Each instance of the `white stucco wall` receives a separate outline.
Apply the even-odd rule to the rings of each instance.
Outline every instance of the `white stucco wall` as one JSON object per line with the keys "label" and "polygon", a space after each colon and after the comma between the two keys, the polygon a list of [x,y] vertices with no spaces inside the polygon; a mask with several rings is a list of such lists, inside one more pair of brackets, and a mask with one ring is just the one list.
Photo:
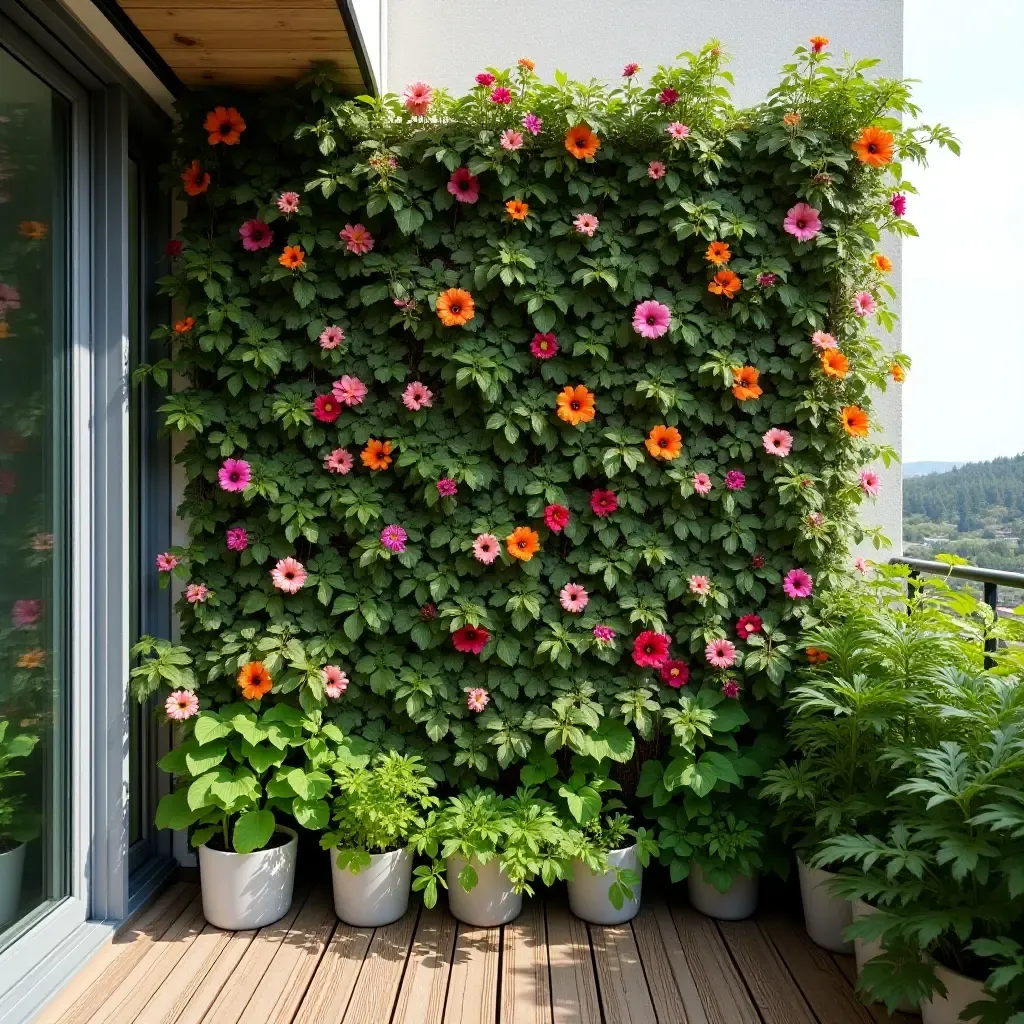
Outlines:
{"label": "white stucco wall", "polygon": [[[461,91],[471,87],[473,75],[487,66],[510,67],[522,55],[537,61],[537,72],[549,80],[557,67],[577,79],[615,80],[626,62],[636,60],[647,70],[671,61],[682,51],[696,49],[710,38],[718,38],[731,58],[729,68],[736,80],[734,97],[739,104],[753,103],[775,84],[780,66],[791,56],[794,47],[816,33],[830,37],[832,53],[882,58],[877,73],[894,77],[902,75],[903,0],[744,0],[387,0],[385,90],[398,92],[415,79]],[[864,514],[866,522],[879,523],[894,543],[893,554],[901,551],[901,474],[898,465],[883,472],[882,498]],[[892,388],[875,403],[888,442],[902,450],[901,407],[899,388]],[[894,260],[893,283],[899,288],[901,266],[896,242],[886,249]],[[898,348],[898,331],[886,339]]]}

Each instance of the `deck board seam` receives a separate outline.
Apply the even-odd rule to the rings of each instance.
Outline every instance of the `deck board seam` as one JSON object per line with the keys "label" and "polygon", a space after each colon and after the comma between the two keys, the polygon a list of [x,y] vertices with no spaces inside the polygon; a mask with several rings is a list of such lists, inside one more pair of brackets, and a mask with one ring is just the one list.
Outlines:
{"label": "deck board seam", "polygon": [[393,1024],[401,998],[402,990],[412,959],[412,955],[419,926],[423,916],[424,908],[422,904],[418,908],[415,921],[412,928],[403,966],[395,991],[394,999],[388,1015],[388,1024]]}
{"label": "deck board seam", "polygon": [[[727,937],[722,930],[717,920],[711,919],[729,958],[743,984],[748,999],[756,1014],[763,1024],[768,1024],[761,1010],[752,988],[741,966],[733,953]],[[805,1004],[807,1001],[802,989],[794,978],[794,983],[804,998]],[[815,1015],[812,1008],[808,1007],[813,1017]]]}

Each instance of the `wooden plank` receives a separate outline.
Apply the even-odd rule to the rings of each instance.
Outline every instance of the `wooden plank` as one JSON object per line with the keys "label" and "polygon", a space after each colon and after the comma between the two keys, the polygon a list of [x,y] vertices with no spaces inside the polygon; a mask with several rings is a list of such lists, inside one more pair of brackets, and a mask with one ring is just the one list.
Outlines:
{"label": "wooden plank", "polygon": [[[233,87],[256,90],[284,85],[295,82],[303,74],[305,69],[247,69],[241,68],[227,70],[205,69],[177,69],[176,74],[185,85],[201,87],[216,85],[229,85]],[[365,88],[357,69],[344,69],[338,78],[343,89],[350,89],[354,92]]]}
{"label": "wooden plank", "polygon": [[331,62],[343,69],[357,67],[354,54],[348,50],[303,48],[293,51],[273,48],[273,33],[268,33],[264,49],[211,51],[183,48],[161,54],[172,67],[186,69],[218,68],[228,70],[241,68],[250,69],[265,68],[283,70],[290,69],[305,70],[314,63]]}
{"label": "wooden plank", "polygon": [[438,1024],[442,1021],[452,962],[457,928],[453,917],[441,909],[436,907],[422,911],[413,942],[397,1002],[392,1024]]}
{"label": "wooden plank", "polygon": [[544,907],[539,898],[525,900],[524,910],[519,918],[503,928],[501,971],[501,1002],[499,1018],[501,1024],[553,1024],[550,976],[548,960]]}
{"label": "wooden plank", "polygon": [[596,980],[586,925],[569,912],[566,904],[549,902],[546,908],[546,918],[553,1015],[556,1024],[601,1024],[601,1015]]}
{"label": "wooden plank", "polygon": [[499,953],[502,929],[473,927],[459,924],[443,1024],[496,1024]]}
{"label": "wooden plank", "polygon": [[731,922],[719,922],[718,927],[766,1024],[817,1024],[817,1020],[806,1003],[799,989],[773,945],[752,920]]}
{"label": "wooden plank", "polygon": [[633,931],[644,969],[652,1001],[660,1024],[708,1024],[686,957],[666,907],[662,905],[656,907],[644,904],[632,922]]}
{"label": "wooden plank", "polygon": [[658,1024],[653,1005],[650,997],[632,930],[629,924],[607,927],[591,925],[589,931],[596,969],[598,987],[606,1024]]}
{"label": "wooden plank", "polygon": [[282,31],[336,31],[344,25],[337,8],[294,10],[278,6],[262,10],[223,10],[213,6],[182,10],[164,4],[160,7],[138,9],[131,12],[131,18],[137,28],[145,34],[153,30],[182,34],[187,37],[210,31],[229,32],[243,28],[249,31],[259,30],[270,33]]}
{"label": "wooden plank", "polygon": [[374,934],[372,928],[356,928],[339,923],[312,979],[295,1019],[295,1024],[318,1024],[340,1021],[347,1008]]}
{"label": "wooden plank", "polygon": [[376,929],[345,1014],[342,1024],[371,1024],[390,1020],[402,978],[420,908],[418,903],[410,906],[403,918],[393,924]]}
{"label": "wooden plank", "polygon": [[[245,955],[257,934],[255,930],[235,932],[224,932],[209,925],[211,931],[227,938],[203,977],[197,980],[195,985],[185,985],[180,993],[182,1000],[176,999],[166,1008],[164,1020],[169,1024],[200,1024]],[[193,949],[204,939],[201,935],[193,945]]]}
{"label": "wooden plank", "polygon": [[[281,10],[281,0],[169,0],[121,0],[119,5],[129,16],[140,10],[157,9],[165,10],[171,8],[184,12],[196,9],[216,9],[233,12],[235,16],[244,19],[253,11],[266,10]],[[337,11],[337,0],[288,0],[288,10],[319,9]]]}
{"label": "wooden plank", "polygon": [[703,1005],[709,1024],[761,1024],[760,1017],[744,986],[743,982],[713,921],[686,906],[671,909],[671,916]]}
{"label": "wooden plank", "polygon": [[331,898],[327,892],[317,891],[311,895],[297,917],[293,926],[278,948],[270,965],[260,981],[245,1010],[244,1017],[245,1024],[289,1024],[295,1015],[338,921]]}
{"label": "wooden plank", "polygon": [[174,53],[192,51],[206,51],[263,50],[273,46],[288,51],[314,50],[351,51],[352,46],[341,22],[336,27],[295,31],[289,30],[274,31],[271,37],[257,25],[234,31],[217,30],[181,32],[164,29],[154,29],[146,32],[146,39],[162,53]]}

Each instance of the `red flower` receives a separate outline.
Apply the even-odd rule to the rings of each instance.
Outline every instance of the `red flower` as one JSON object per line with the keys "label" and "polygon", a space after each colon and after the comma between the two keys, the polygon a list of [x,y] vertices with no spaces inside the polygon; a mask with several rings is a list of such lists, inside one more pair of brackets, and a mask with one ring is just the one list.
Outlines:
{"label": "red flower", "polygon": [[762,628],[762,619],[758,616],[753,614],[749,614],[741,617],[736,624],[736,631],[738,636],[744,640],[748,639],[752,634],[759,633]]}
{"label": "red flower", "polygon": [[616,494],[610,490],[596,489],[592,491],[590,502],[591,508],[595,515],[601,518],[607,517],[618,509],[618,502]]}
{"label": "red flower", "polygon": [[341,411],[341,403],[331,394],[321,394],[316,396],[313,403],[313,414],[316,419],[322,422],[329,423],[334,423],[338,418]]}
{"label": "red flower", "polygon": [[471,204],[476,203],[479,197],[479,183],[477,178],[471,174],[467,167],[461,167],[452,173],[446,189],[460,202]]}
{"label": "red flower", "polygon": [[765,559],[763,555],[759,554],[754,554],[751,559],[751,564],[754,569],[763,569],[765,565]]}
{"label": "red flower", "polygon": [[553,532],[558,533],[562,531],[568,524],[570,520],[570,513],[567,508],[559,504],[550,504],[545,507],[544,514],[544,522]]}
{"label": "red flower", "polygon": [[678,101],[679,97],[678,91],[669,87],[665,87],[658,96],[658,101],[667,107],[674,105]]}
{"label": "red flower", "polygon": [[688,666],[684,661],[672,659],[665,662],[659,669],[659,673],[664,683],[674,688],[678,688],[687,684],[690,674]]}
{"label": "red flower", "polygon": [[421,607],[420,612],[421,620],[425,622],[434,620],[437,616],[437,608],[435,604],[431,602],[428,602]]}
{"label": "red flower", "polygon": [[460,652],[479,655],[490,638],[489,631],[485,628],[466,625],[456,630],[452,635],[453,646]]}
{"label": "red flower", "polygon": [[668,657],[670,641],[667,635],[647,630],[641,633],[634,641],[632,658],[638,666],[645,667],[661,668],[668,661]]}
{"label": "red flower", "polygon": [[172,239],[165,244],[165,255],[170,258],[176,258],[181,256],[183,251],[183,244],[180,240]]}

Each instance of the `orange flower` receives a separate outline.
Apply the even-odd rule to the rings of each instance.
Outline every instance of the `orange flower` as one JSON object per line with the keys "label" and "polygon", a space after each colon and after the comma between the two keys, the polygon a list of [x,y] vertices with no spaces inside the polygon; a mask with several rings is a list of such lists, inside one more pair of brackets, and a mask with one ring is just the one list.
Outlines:
{"label": "orange flower", "polygon": [[892,160],[894,136],[889,132],[876,126],[869,126],[861,130],[860,137],[850,146],[858,160],[872,167],[879,168],[885,166]]}
{"label": "orange flower", "polygon": [[897,383],[903,383],[906,375],[903,367],[899,363],[894,361],[890,367],[890,373],[893,379]]}
{"label": "orange flower", "polygon": [[809,38],[809,40],[815,52],[819,52],[827,46],[830,40],[826,36],[816,35]]}
{"label": "orange flower", "polygon": [[180,176],[184,184],[184,189],[189,196],[197,196],[205,192],[210,184],[210,174],[202,171],[198,160],[193,160]]}
{"label": "orange flower", "polygon": [[370,438],[360,454],[361,462],[372,471],[386,470],[391,464],[392,445],[390,441],[382,441]]}
{"label": "orange flower", "polygon": [[505,207],[511,219],[515,221],[522,221],[527,217],[529,210],[528,204],[522,201],[516,200],[511,200],[505,203]]}
{"label": "orange flower", "polygon": [[813,647],[808,647],[805,652],[807,659],[810,664],[821,664],[828,661],[829,657],[826,651]]}
{"label": "orange flower", "polygon": [[273,681],[270,673],[262,662],[256,661],[245,664],[238,673],[237,682],[244,698],[259,700],[272,689]]}
{"label": "orange flower", "polygon": [[32,220],[24,220],[19,222],[18,226],[19,234],[26,239],[35,240],[41,240],[45,238],[48,232],[48,225],[44,222]]}
{"label": "orange flower", "polygon": [[893,265],[890,259],[883,254],[876,253],[872,255],[872,262],[876,270],[882,273],[888,273],[892,271]]}
{"label": "orange flower", "polygon": [[45,660],[45,651],[37,648],[25,652],[17,659],[17,668],[36,669],[43,667]]}
{"label": "orange flower", "polygon": [[645,442],[645,446],[652,457],[668,461],[674,460],[680,456],[682,448],[682,436],[675,426],[658,425],[652,428]]}
{"label": "orange flower", "polygon": [[506,547],[511,557],[525,562],[530,560],[540,549],[539,534],[529,527],[516,527],[506,539]]}
{"label": "orange flower", "polygon": [[194,317],[189,316],[184,319],[176,322],[174,326],[174,332],[180,334],[188,333],[192,330],[195,324]]}
{"label": "orange flower", "polygon": [[861,408],[857,406],[846,406],[841,409],[841,422],[844,430],[850,437],[862,437],[867,436],[869,429],[869,421],[867,413]]}
{"label": "orange flower", "polygon": [[581,122],[567,132],[564,141],[565,149],[579,160],[593,158],[601,145],[600,139],[594,134],[586,123]]}
{"label": "orange flower", "polygon": [[301,246],[285,246],[284,250],[278,261],[283,266],[292,270],[303,269],[305,262],[305,252]]}
{"label": "orange flower", "polygon": [[730,248],[727,243],[719,241],[713,241],[709,245],[706,251],[706,260],[717,266],[721,266],[727,264],[730,260],[732,256]]}
{"label": "orange flower", "polygon": [[595,416],[595,402],[594,395],[583,385],[574,386],[566,386],[556,399],[558,417],[564,421],[574,426],[591,421]]}
{"label": "orange flower", "polygon": [[783,117],[783,123],[788,127],[795,127],[799,125],[802,119],[800,113],[796,112],[787,112]]}
{"label": "orange flower", "polygon": [[10,338],[12,335],[9,325],[6,321],[0,319],[0,340],[4,340]]}
{"label": "orange flower", "polygon": [[518,66],[532,72],[535,69],[536,65],[535,61],[529,58],[523,57],[520,57],[517,62]]}
{"label": "orange flower", "polygon": [[445,327],[463,326],[475,317],[475,305],[471,293],[465,290],[456,288],[450,288],[440,294],[436,307],[437,315]]}
{"label": "orange flower", "polygon": [[209,133],[208,141],[211,146],[220,143],[227,145],[237,144],[240,140],[241,134],[246,128],[246,122],[234,107],[217,106],[207,114],[203,127]]}
{"label": "orange flower", "polygon": [[733,379],[732,392],[736,399],[741,402],[755,399],[761,396],[763,392],[758,383],[759,379],[759,371],[751,365],[740,367],[732,367]]}
{"label": "orange flower", "polygon": [[714,294],[721,295],[728,299],[733,299],[741,288],[741,280],[734,272],[727,270],[717,272],[708,286],[708,291]]}
{"label": "orange flower", "polygon": [[822,353],[820,361],[823,373],[828,377],[835,379],[843,379],[849,373],[849,359],[837,349],[827,349]]}

